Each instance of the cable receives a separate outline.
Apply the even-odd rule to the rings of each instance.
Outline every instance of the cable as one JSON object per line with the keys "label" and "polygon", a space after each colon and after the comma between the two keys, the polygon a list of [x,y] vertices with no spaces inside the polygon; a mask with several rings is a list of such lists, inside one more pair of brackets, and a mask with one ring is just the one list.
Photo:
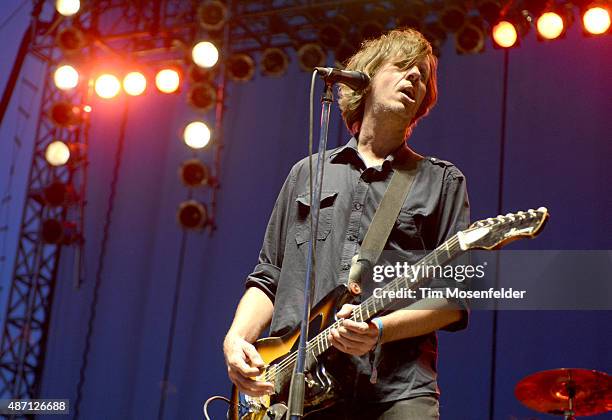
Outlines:
{"label": "cable", "polygon": [[241,404],[232,403],[228,398],[221,396],[214,396],[207,399],[203,406],[203,413],[205,417],[206,420],[211,420],[208,414],[208,407],[209,403],[215,400],[222,400],[226,402],[231,406],[231,405],[242,406]]}
{"label": "cable", "polygon": [[85,375],[88,364],[89,354],[91,347],[91,340],[96,317],[96,313],[104,266],[104,262],[106,254],[113,209],[116,194],[120,168],[124,147],[128,118],[129,104],[126,100],[121,123],[117,150],[115,156],[115,162],[111,184],[111,190],[109,196],[105,221],[99,255],[95,281],[93,291],[93,296],[91,304],[83,353],[81,365],[79,372],[79,381],[77,385],[77,393],[74,405],[74,420],[79,419],[80,407],[83,397],[83,389],[85,381]]}
{"label": "cable", "polygon": [[[498,214],[503,214],[503,186],[506,134],[507,103],[508,89],[509,49],[504,49],[504,63],[502,87],[501,119],[500,134],[499,176],[498,181]],[[497,301],[494,301],[494,309],[492,315],[491,358],[490,375],[489,412],[489,419],[493,420],[495,416],[495,397],[496,373],[497,349],[497,336],[498,318]],[[496,263],[495,288],[499,288],[500,264],[500,252],[496,253]]]}
{"label": "cable", "polygon": [[[177,268],[176,279],[170,325],[169,328],[163,375],[160,398],[160,403],[158,407],[158,420],[163,419],[166,397],[166,388],[170,371],[175,333],[176,323],[178,311],[178,306],[182,282],[185,257],[187,234],[186,230],[183,229],[179,254],[179,260]],[[189,192],[189,199],[193,195]]]}

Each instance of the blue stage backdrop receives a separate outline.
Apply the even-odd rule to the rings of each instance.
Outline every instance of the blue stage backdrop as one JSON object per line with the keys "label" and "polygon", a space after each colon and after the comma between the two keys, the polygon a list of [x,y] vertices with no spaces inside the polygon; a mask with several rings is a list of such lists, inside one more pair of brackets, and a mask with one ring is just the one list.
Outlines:
{"label": "blue stage backdrop", "polygon": [[[79,377],[83,379],[81,413],[83,419],[157,419],[161,397],[165,398],[164,419],[201,419],[202,404],[210,395],[230,393],[221,347],[246,277],[256,262],[264,230],[276,196],[292,164],[307,153],[308,74],[299,71],[294,59],[288,74],[275,80],[257,75],[251,83],[231,85],[228,94],[216,232],[212,235],[187,233],[176,329],[168,336],[183,235],[175,217],[177,205],[189,195],[176,176],[180,163],[191,156],[178,134],[193,115],[183,96],[163,96],[152,91],[138,98],[94,102],[85,233],[85,282],[79,290],[73,287],[71,251],[65,251],[59,273],[40,392],[40,397],[76,400]],[[509,52],[508,104],[505,155],[500,161],[500,134],[504,53],[488,45],[485,53],[473,56],[457,56],[450,40],[444,45],[439,71],[439,104],[415,130],[409,144],[422,154],[452,161],[467,175],[473,220],[497,215],[499,199],[504,212],[547,206],[552,216],[548,226],[539,239],[514,245],[522,249],[612,249],[610,209],[611,109],[612,38],[583,38],[576,23],[564,40],[540,44],[531,33],[519,48]],[[497,335],[493,337],[492,312],[473,312],[468,331],[440,334],[439,382],[442,389],[441,418],[466,420],[494,418],[499,420],[545,418],[523,407],[514,397],[513,388],[520,379],[536,371],[562,367],[580,367],[612,372],[612,334],[609,311],[533,311],[498,312]],[[12,155],[18,159],[10,189],[15,199],[0,217],[9,217],[10,228],[0,239],[13,256],[20,215],[19,202],[27,176],[32,134],[16,152],[12,145],[17,112],[14,100],[0,132],[0,187],[6,188]],[[5,82],[28,16],[27,7],[0,32],[2,38],[0,82]],[[124,106],[130,115],[109,228],[106,254],[99,258],[118,144],[119,127]],[[348,138],[334,105],[329,145],[343,144]],[[94,291],[97,295],[96,316],[92,326],[86,369],[80,373]],[[9,257],[2,267],[2,302],[6,297],[12,268]],[[31,59],[23,72],[38,81],[40,70]],[[20,2],[3,0],[0,10],[7,16]],[[212,405],[213,419],[224,418],[224,402]],[[162,383],[166,361],[170,360],[168,380]],[[93,290],[98,271],[101,279],[99,290]]]}

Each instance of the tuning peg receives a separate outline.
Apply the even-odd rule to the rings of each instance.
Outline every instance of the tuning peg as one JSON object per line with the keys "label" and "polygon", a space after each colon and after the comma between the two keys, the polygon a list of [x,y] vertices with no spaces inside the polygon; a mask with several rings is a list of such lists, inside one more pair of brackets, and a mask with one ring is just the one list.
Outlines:
{"label": "tuning peg", "polygon": [[547,212],[547,208],[545,207],[539,207],[537,210],[538,212],[545,213]]}
{"label": "tuning peg", "polygon": [[513,213],[509,213],[504,216],[512,221],[514,221],[516,218],[514,214]]}

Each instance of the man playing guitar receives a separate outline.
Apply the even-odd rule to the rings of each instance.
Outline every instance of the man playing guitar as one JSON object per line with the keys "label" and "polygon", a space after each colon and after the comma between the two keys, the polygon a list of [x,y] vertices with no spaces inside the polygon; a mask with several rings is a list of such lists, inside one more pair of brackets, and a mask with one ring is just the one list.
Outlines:
{"label": "man playing guitar", "polygon": [[[469,206],[464,175],[450,162],[420,156],[408,147],[407,141],[418,120],[426,115],[437,101],[436,74],[437,61],[427,40],[415,30],[395,30],[368,42],[349,60],[346,69],[364,72],[371,77],[370,87],[363,91],[355,91],[345,86],[341,86],[339,104],[343,117],[354,137],[344,146],[327,152],[316,249],[314,304],[338,285],[347,282],[352,257],[356,254],[398,162],[415,161],[418,169],[413,186],[386,243],[385,249],[400,252],[433,249],[469,223]],[[435,332],[440,329],[457,330],[467,326],[467,310],[460,302],[428,298],[413,303],[410,307],[388,312],[369,322],[356,322],[345,318],[339,328],[334,328],[329,337],[334,348],[341,353],[329,370],[334,370],[342,392],[342,399],[330,407],[307,415],[313,419],[439,419],[438,390],[436,379],[437,340]],[[278,197],[268,225],[258,263],[246,282],[246,291],[240,302],[223,346],[229,378],[243,394],[259,396],[274,392],[274,384],[255,378],[263,371],[264,363],[253,343],[270,326],[270,335],[280,336],[297,327],[301,318],[306,251],[310,237],[308,159],[294,165]],[[341,318],[349,317],[354,306],[346,303],[336,315]],[[365,296],[376,286],[371,279],[364,279],[362,284]],[[374,358],[369,356],[375,351],[380,353]]]}

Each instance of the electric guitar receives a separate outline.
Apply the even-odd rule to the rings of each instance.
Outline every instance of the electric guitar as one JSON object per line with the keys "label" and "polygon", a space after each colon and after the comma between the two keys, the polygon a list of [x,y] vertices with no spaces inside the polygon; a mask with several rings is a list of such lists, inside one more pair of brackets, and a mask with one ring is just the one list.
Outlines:
{"label": "electric guitar", "polygon": [[[231,420],[250,420],[281,419],[286,413],[290,382],[296,361],[300,330],[299,325],[295,330],[281,337],[271,337],[258,340],[255,345],[265,364],[264,372],[255,379],[274,383],[275,391],[271,396],[253,397],[240,393],[235,386],[232,388],[231,407],[227,417]],[[477,249],[491,250],[499,248],[512,241],[523,238],[533,238],[538,235],[549,217],[547,209],[542,207],[536,210],[530,210],[483,220],[473,223],[469,228],[456,234],[420,260],[414,266],[441,266],[468,250]],[[353,297],[345,284],[337,287],[311,309],[310,326],[321,332],[307,342],[306,379],[304,410],[304,416],[332,405],[338,397],[338,388],[333,377],[327,372],[321,357],[331,346],[328,337],[332,328],[338,328],[343,320],[336,320],[334,315],[343,304],[352,301]],[[359,322],[367,322],[392,305],[397,299],[388,297],[391,293],[382,293],[380,298],[370,296],[354,308],[350,319]],[[386,284],[382,289],[386,291],[395,291],[421,288],[430,280],[420,275],[427,270],[411,270],[403,277],[398,277]]]}

